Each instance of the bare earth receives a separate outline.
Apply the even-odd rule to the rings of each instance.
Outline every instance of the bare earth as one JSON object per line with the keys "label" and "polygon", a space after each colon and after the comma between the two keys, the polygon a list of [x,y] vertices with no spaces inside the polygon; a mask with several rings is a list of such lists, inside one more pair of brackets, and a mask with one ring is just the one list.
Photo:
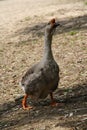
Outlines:
{"label": "bare earth", "polygon": [[[87,1],[85,0],[0,0],[0,88],[0,129],[3,130],[87,130]],[[24,94],[19,85],[19,82],[22,76],[28,68],[38,61],[39,61],[42,55],[44,38],[44,30],[46,23],[52,18],[56,18],[57,22],[58,20],[62,26],[57,29],[53,39],[53,47],[52,49],[56,60],[60,67],[60,80],[59,89],[55,93],[55,99],[60,102],[64,102],[64,106],[58,107],[53,107],[49,106],[50,102],[49,96],[47,99],[40,101],[34,101],[30,98],[27,102],[34,106],[34,109],[28,112],[23,110],[21,104],[21,100],[16,99]]]}

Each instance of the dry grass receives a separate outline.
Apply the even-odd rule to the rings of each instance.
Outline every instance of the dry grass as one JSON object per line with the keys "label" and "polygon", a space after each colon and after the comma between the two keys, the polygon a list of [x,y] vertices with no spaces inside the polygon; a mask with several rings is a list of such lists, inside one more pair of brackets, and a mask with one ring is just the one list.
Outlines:
{"label": "dry grass", "polygon": [[[56,60],[60,67],[60,76],[61,80],[60,81],[59,88],[64,90],[62,93],[66,99],[67,94],[74,95],[83,93],[87,92],[87,5],[82,2],[76,2],[76,5],[72,2],[68,3],[66,2],[61,4],[61,1],[59,7],[56,2],[56,0],[52,6],[50,2],[45,3],[44,8],[46,11],[44,14],[40,7],[41,12],[33,15],[29,15],[24,17],[25,14],[23,12],[23,19],[15,21],[15,23],[7,31],[4,24],[2,31],[0,35],[0,73],[1,77],[0,79],[1,87],[0,91],[1,107],[1,121],[0,128],[4,130],[13,130],[11,129],[18,130],[22,129],[31,130],[50,130],[48,129],[56,130],[60,129],[61,130],[86,130],[87,128],[86,123],[87,125],[87,110],[83,109],[87,107],[87,101],[78,101],[75,103],[67,103],[64,107],[60,108],[52,108],[46,105],[46,99],[44,102],[44,107],[42,104],[38,105],[37,103],[35,110],[30,111],[30,113],[24,112],[21,108],[20,104],[15,104],[14,102],[15,98],[23,94],[23,92],[19,86],[19,82],[22,76],[27,69],[35,63],[40,60],[42,55],[44,38],[44,29],[46,24],[54,15],[61,24],[62,26],[57,29],[53,39],[53,50],[54,56]],[[58,92],[57,90],[54,97],[58,98]],[[77,93],[72,92],[72,87]],[[80,90],[76,89],[80,86]],[[53,10],[50,11],[51,7]],[[49,4],[49,9],[47,8]],[[33,104],[35,105],[35,101]],[[40,102],[43,103],[43,101]],[[79,109],[80,110],[74,110]],[[60,96],[61,98],[61,93]]]}

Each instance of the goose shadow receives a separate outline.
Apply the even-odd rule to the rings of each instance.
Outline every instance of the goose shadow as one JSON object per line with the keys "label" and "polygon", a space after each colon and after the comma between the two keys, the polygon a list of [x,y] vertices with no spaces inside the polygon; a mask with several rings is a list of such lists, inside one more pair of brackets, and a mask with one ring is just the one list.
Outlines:
{"label": "goose shadow", "polygon": [[[64,33],[69,32],[74,30],[78,31],[87,30],[87,15],[82,15],[84,16],[80,16],[66,19],[57,21],[58,22],[59,22],[61,26],[56,29],[56,31],[55,35]],[[17,30],[16,34],[14,35],[19,35],[17,34],[22,35],[26,35],[30,33],[35,36],[36,36],[40,37],[44,35],[44,29],[47,24],[48,23],[40,23],[36,24],[32,26],[32,25],[28,27],[28,26],[24,28]]]}
{"label": "goose shadow", "polygon": [[[22,99],[20,97],[20,99],[13,102],[8,102],[0,105],[0,118],[1,122],[0,124],[0,128],[4,130],[9,129],[17,128],[24,125],[30,125],[36,122],[38,123],[39,122],[43,119],[43,121],[47,120],[51,120],[52,122],[55,118],[56,120],[55,127],[62,126],[60,127],[73,128],[79,130],[82,128],[85,130],[87,127],[87,83],[85,83],[71,87],[68,89],[59,89],[59,90],[55,92],[55,97],[57,102],[64,103],[63,106],[57,106],[55,107],[49,106],[50,102],[49,98],[45,99],[46,100],[36,102],[31,99],[28,100],[29,104],[31,102],[32,106],[33,104],[35,108],[29,111],[25,111],[22,109],[21,102]],[[61,121],[58,121],[59,120]]]}

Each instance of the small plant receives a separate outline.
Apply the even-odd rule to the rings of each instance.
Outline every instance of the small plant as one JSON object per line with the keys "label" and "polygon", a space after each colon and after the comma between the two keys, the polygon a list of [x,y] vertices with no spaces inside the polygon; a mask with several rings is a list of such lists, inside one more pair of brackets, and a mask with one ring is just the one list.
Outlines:
{"label": "small plant", "polygon": [[87,5],[87,1],[85,1],[85,5]]}
{"label": "small plant", "polygon": [[78,34],[77,33],[77,31],[73,30],[74,31],[70,31],[69,34],[72,35]]}
{"label": "small plant", "polygon": [[30,17],[26,17],[25,20],[25,21],[29,21],[31,18]]}

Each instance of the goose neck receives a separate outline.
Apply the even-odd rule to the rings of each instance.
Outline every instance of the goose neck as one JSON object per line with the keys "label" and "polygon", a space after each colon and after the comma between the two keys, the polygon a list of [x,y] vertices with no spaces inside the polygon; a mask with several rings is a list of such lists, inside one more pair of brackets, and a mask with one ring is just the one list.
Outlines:
{"label": "goose neck", "polygon": [[45,56],[42,56],[46,59],[53,59],[52,48],[51,49],[52,43],[52,36],[47,36],[45,35],[44,50],[44,54],[43,55]]}

